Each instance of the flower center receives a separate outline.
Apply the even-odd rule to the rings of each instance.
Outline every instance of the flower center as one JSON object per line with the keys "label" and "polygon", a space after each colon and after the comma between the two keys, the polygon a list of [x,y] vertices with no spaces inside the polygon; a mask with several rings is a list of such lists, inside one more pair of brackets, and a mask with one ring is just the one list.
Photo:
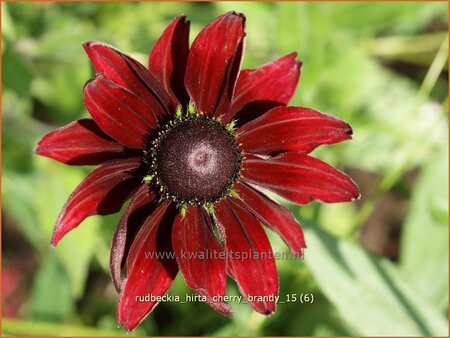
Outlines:
{"label": "flower center", "polygon": [[197,204],[215,203],[229,193],[232,186],[238,177],[241,165],[241,155],[236,143],[234,135],[224,126],[219,122],[201,115],[191,115],[189,116],[179,117],[171,121],[163,127],[153,144],[151,153],[152,161],[152,169],[150,174],[154,177],[153,181],[163,198],[171,199],[180,203]]}

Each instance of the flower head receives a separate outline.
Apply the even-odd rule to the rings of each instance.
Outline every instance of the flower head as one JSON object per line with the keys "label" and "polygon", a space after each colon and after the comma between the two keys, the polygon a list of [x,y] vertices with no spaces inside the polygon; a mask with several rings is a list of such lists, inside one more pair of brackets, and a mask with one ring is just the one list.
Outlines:
{"label": "flower head", "polygon": [[[289,210],[270,199],[261,188],[271,191],[296,204],[305,204],[311,201],[334,202],[351,201],[359,196],[358,188],[348,176],[308,154],[319,145],[336,143],[351,138],[352,130],[347,123],[312,109],[286,106],[294,92],[299,78],[301,63],[296,61],[296,52],[254,70],[240,70],[245,38],[245,16],[231,12],[217,18],[200,32],[190,48],[188,44],[189,24],[183,16],[175,18],[156,43],[149,57],[148,68],[112,47],[98,42],[86,42],[84,47],[97,73],[84,87],[85,104],[92,118],[79,120],[46,135],[37,146],[36,153],[70,165],[100,165],[85,178],[69,198],[58,218],[51,243],[55,246],[64,235],[79,225],[87,216],[112,214],[120,210],[127,198],[131,200],[116,229],[111,245],[110,266],[112,280],[120,295],[117,314],[119,323],[129,330],[133,330],[158,303],[158,297],[165,294],[180,270],[188,285],[216,310],[225,315],[232,315],[231,307],[221,300],[226,291],[226,274],[235,280],[241,292],[256,311],[265,314],[274,313],[276,305],[274,298],[278,293],[278,276],[271,247],[262,224],[280,235],[293,253],[299,255],[306,246],[301,227]],[[152,295],[151,301],[144,301],[145,295]]]}

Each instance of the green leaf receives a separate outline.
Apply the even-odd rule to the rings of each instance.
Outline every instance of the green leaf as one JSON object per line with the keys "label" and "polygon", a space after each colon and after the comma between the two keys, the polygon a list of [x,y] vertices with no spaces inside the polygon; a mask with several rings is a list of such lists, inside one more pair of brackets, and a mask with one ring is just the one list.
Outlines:
{"label": "green leaf", "polygon": [[48,254],[44,260],[35,278],[31,296],[30,313],[32,318],[44,321],[61,321],[68,317],[73,311],[73,305],[70,293],[69,281],[65,272],[54,254]]}
{"label": "green leaf", "polygon": [[[54,225],[61,209],[74,188],[78,185],[85,176],[85,172],[78,168],[68,167],[37,156],[32,159],[39,169],[38,173],[26,176],[22,176],[8,170],[2,179],[5,210],[15,218],[22,231],[29,241],[44,258],[48,255],[50,249],[50,241]],[[90,262],[96,250],[98,241],[98,228],[99,218],[91,217],[84,222],[79,227],[67,235],[52,252],[62,264],[61,268],[67,276],[70,283],[71,296],[76,299],[82,296]]]}
{"label": "green leaf", "polygon": [[415,187],[410,206],[410,211],[404,224],[400,255],[401,269],[403,274],[412,284],[420,295],[428,299],[431,303],[438,304],[441,309],[446,309],[448,305],[448,211],[448,157],[444,152],[430,158],[427,166],[422,170]]}
{"label": "green leaf", "polygon": [[325,229],[334,235],[342,237],[349,236],[353,229],[351,226],[355,217],[356,212],[355,204],[351,203],[338,203],[334,204],[330,204],[320,208],[319,218],[319,222],[323,227]]}
{"label": "green leaf", "polygon": [[82,88],[86,81],[90,76],[90,70],[86,61],[81,64],[67,64],[63,65],[57,64],[53,66],[51,71],[42,72],[42,75],[33,79],[31,86],[32,95],[45,105],[45,110],[43,113],[47,118],[60,124],[63,124],[79,118],[81,114],[84,110],[82,94]]}
{"label": "green leaf", "polygon": [[32,79],[32,73],[30,68],[25,62],[22,55],[19,55],[12,47],[5,49],[2,55],[2,61],[3,65],[2,83],[5,89],[11,89],[18,93],[19,96],[28,97],[30,90],[30,83]]}
{"label": "green leaf", "polygon": [[[29,97],[25,98],[20,96],[15,92],[11,90],[7,90],[2,93],[2,132],[3,168],[11,170],[11,172],[22,173],[32,171],[32,164],[33,150],[36,144],[36,140],[44,134],[46,130],[43,125],[30,117],[33,112],[33,102]],[[18,137],[18,135],[26,135],[26,137]]]}
{"label": "green leaf", "polygon": [[11,40],[15,38],[16,34],[15,24],[14,23],[12,19],[8,8],[8,4],[4,3],[1,3],[1,19],[2,37],[7,38],[5,39]]}
{"label": "green leaf", "polygon": [[38,224],[35,209],[31,202],[36,199],[36,193],[33,188],[33,180],[30,176],[19,175],[16,173],[8,170],[4,170],[2,178],[2,198],[4,211],[14,218],[17,222],[18,226],[23,234],[38,252],[43,252],[49,244],[49,240],[36,224]]}
{"label": "green leaf", "polygon": [[[35,200],[36,210],[39,224],[47,235],[48,241],[50,241],[54,225],[59,213],[65,202],[77,185],[81,182],[86,174],[78,168],[69,167],[43,158],[36,158],[36,162],[38,166],[40,174],[40,178],[35,185],[37,196],[42,197]],[[70,280],[70,284],[71,292],[75,299],[79,298],[83,293],[88,271],[89,264],[94,254],[98,239],[98,227],[99,219],[95,217],[91,217],[86,220],[78,227],[66,235],[54,250],[58,258],[62,264]]]}
{"label": "green leaf", "polygon": [[90,39],[93,33],[88,29],[72,18],[71,19],[62,21],[58,29],[50,29],[31,45],[27,51],[30,57],[31,57],[41,65],[51,69],[52,66],[62,64],[66,66],[79,67],[86,63],[85,54],[81,43]]}
{"label": "green leaf", "polygon": [[445,21],[447,17],[447,6],[445,3],[433,2],[429,2],[348,2],[333,4],[329,3],[328,12],[338,29],[347,29],[351,30],[356,34],[374,34],[388,30],[414,33],[423,28],[434,18],[439,17]]}
{"label": "green leaf", "polygon": [[[277,10],[280,14],[276,16],[276,25],[277,33],[274,41],[283,54],[295,52],[299,54],[298,59],[302,61],[304,65],[301,72],[300,85],[301,90],[297,90],[297,94],[302,95],[302,105],[309,104],[318,89],[317,82],[321,76],[325,76],[327,72],[327,68],[335,56],[333,51],[330,50],[330,41],[339,40],[339,36],[334,36],[330,26],[330,22],[324,14],[324,8],[326,8],[326,4],[322,4],[302,2],[281,2],[277,4]],[[296,103],[297,95],[293,99],[295,105]]]}
{"label": "green leaf", "polygon": [[447,325],[446,316],[435,308],[426,298],[421,298],[408,283],[391,262],[368,253],[356,244],[343,240],[338,240],[315,226],[306,230],[308,248],[305,254],[305,261],[315,278],[321,289],[334,305],[345,323],[359,335],[447,335]]}
{"label": "green leaf", "polygon": [[[413,83],[381,68],[379,65],[359,51],[350,51],[343,56],[339,53],[335,54],[337,64],[331,64],[323,80],[318,84],[325,95],[315,98],[323,105],[322,109],[345,119],[349,121],[354,130],[353,141],[345,144],[346,148],[341,160],[348,165],[386,174],[395,177],[406,169],[426,162],[430,152],[433,148],[441,146],[446,136],[446,126],[444,114],[442,107],[419,98]],[[316,153],[327,152],[327,148],[321,148]]]}

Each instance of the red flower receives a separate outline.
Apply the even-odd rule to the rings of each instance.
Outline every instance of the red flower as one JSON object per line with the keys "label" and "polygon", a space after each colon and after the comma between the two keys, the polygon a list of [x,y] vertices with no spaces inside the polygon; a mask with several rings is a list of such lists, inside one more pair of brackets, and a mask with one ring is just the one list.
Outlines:
{"label": "red flower", "polygon": [[[261,223],[280,235],[295,255],[306,247],[301,227],[288,209],[271,200],[259,188],[265,188],[296,204],[305,204],[311,201],[336,202],[351,201],[359,196],[358,188],[349,177],[325,163],[307,154],[319,145],[336,143],[351,138],[352,130],[347,123],[312,109],[286,106],[294,92],[299,78],[301,64],[293,53],[254,70],[239,70],[243,54],[245,16],[231,12],[216,19],[202,30],[189,49],[188,42],[189,24],[184,17],[177,17],[164,32],[149,55],[149,69],[110,46],[96,42],[85,43],[84,47],[97,72],[96,76],[84,86],[84,97],[86,106],[93,119],[79,120],[46,135],[38,144],[37,153],[71,165],[101,165],[90,173],[69,198],[56,223],[51,244],[56,245],[65,234],[76,227],[87,217],[95,214],[104,215],[117,212],[129,197],[131,202],[118,224],[112,241],[110,266],[112,279],[120,295],[117,314],[119,323],[129,331],[134,329],[155,306],[171,285],[179,269],[187,284],[216,310],[225,315],[232,315],[231,308],[220,299],[226,292],[226,275],[231,276],[237,283],[241,292],[256,311],[268,315],[275,311],[276,303],[273,298],[278,294],[278,276],[270,244]],[[125,279],[120,275],[126,269]]]}

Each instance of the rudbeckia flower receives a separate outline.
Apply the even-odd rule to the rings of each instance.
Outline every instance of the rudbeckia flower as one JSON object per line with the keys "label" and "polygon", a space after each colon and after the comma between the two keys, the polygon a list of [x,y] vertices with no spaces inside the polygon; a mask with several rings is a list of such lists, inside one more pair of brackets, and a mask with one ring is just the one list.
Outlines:
{"label": "rudbeckia flower", "polygon": [[236,281],[240,291],[257,312],[268,315],[275,311],[279,285],[274,257],[264,226],[277,233],[296,256],[306,247],[302,229],[289,210],[267,196],[268,190],[296,204],[305,204],[315,200],[326,202],[349,202],[360,196],[358,188],[348,176],[308,154],[319,145],[331,144],[352,138],[352,129],[347,123],[313,109],[286,106],[293,95],[299,79],[301,63],[296,60],[297,53],[290,54],[256,69],[240,70],[245,44],[245,17],[241,14],[230,12],[217,18],[200,32],[190,47],[188,43],[189,25],[184,16],[177,17],[166,29],[151,51],[147,67],[112,47],[101,42],[88,42],[83,45],[97,73],[84,87],[84,102],[93,119],[81,119],[49,133],[38,144],[36,153],[70,165],[100,165],[85,178],[68,199],[57,220],[52,239],[53,246],[89,216],[117,213],[129,198],[129,203],[117,226],[111,244],[110,267],[112,280],[119,294],[117,315],[119,323],[130,332],[150,313],[168,290],[179,270],[187,284],[213,308],[224,315],[232,315],[231,307],[224,301],[227,274]]}

